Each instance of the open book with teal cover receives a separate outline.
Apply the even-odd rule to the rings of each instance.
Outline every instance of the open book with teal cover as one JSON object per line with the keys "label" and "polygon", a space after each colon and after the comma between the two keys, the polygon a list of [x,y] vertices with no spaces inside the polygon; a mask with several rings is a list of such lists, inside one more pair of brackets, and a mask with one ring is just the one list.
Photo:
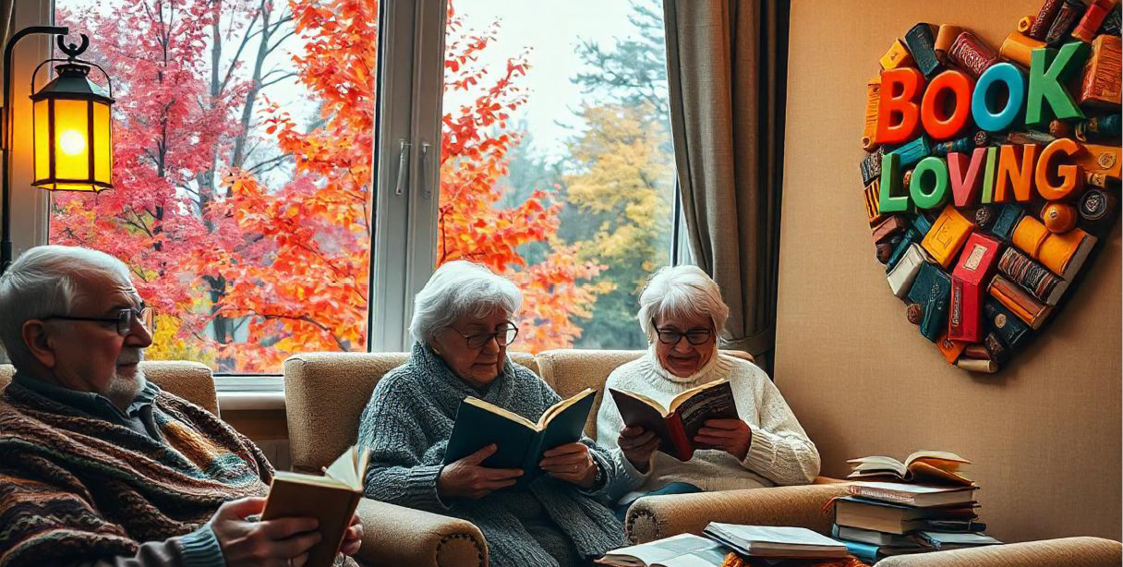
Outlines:
{"label": "open book with teal cover", "polygon": [[497,451],[485,460],[481,465],[492,468],[516,468],[524,471],[515,486],[522,486],[534,479],[542,472],[538,465],[546,451],[581,439],[585,423],[595,398],[595,390],[589,388],[548,408],[536,422],[510,411],[473,397],[466,398],[459,405],[453,430],[445,450],[443,462],[447,464],[457,461],[493,443],[497,445]]}

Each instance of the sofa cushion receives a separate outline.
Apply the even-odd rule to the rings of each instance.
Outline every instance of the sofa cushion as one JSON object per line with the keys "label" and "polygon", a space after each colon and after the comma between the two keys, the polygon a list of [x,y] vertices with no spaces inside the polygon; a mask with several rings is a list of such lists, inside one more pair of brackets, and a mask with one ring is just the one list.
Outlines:
{"label": "sofa cushion", "polygon": [[[213,414],[220,415],[211,369],[202,363],[186,361],[143,361],[141,366],[147,378],[164,390],[202,407]],[[5,389],[14,373],[14,367],[3,363],[0,367],[0,390]]]}

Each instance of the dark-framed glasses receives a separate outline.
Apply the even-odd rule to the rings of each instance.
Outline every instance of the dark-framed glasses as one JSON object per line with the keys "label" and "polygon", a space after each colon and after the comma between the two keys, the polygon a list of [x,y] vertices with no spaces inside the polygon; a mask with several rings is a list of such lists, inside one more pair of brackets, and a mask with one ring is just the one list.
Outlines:
{"label": "dark-framed glasses", "polygon": [[502,347],[508,345],[515,340],[518,334],[518,328],[512,323],[508,323],[491,333],[477,333],[469,335],[465,334],[454,328],[451,329],[466,339],[468,348],[475,349],[481,348],[489,341],[494,338],[498,346]]}
{"label": "dark-framed glasses", "polygon": [[41,318],[43,320],[50,320],[52,319],[74,321],[87,321],[107,323],[114,323],[116,331],[120,336],[125,337],[129,335],[133,327],[134,321],[140,322],[141,325],[147,329],[150,325],[149,318],[152,310],[143,304],[140,309],[127,308],[116,311],[115,316],[109,317],[84,317],[61,315],[54,315]]}
{"label": "dark-framed glasses", "polygon": [[654,325],[656,321],[652,320],[652,325],[655,330],[660,342],[667,345],[677,345],[684,336],[690,344],[695,346],[707,343],[713,335],[713,331],[705,328],[696,328],[683,332],[673,328],[665,327],[661,328]]}

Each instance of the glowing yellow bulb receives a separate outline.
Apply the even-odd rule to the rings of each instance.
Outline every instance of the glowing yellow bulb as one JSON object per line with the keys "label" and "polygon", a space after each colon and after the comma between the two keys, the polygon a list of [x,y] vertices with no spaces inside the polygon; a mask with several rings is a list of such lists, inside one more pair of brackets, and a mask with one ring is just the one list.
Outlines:
{"label": "glowing yellow bulb", "polygon": [[63,153],[72,156],[76,156],[82,153],[86,147],[86,142],[85,138],[80,132],[73,130],[65,130],[59,137],[59,146]]}

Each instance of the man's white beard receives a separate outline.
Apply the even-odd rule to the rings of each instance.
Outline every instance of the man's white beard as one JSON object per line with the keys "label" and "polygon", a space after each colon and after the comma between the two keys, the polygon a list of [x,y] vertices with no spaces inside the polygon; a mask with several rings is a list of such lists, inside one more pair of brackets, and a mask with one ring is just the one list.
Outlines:
{"label": "man's white beard", "polygon": [[[103,395],[120,408],[125,408],[132,402],[145,386],[146,382],[146,378],[143,371],[139,365],[130,373],[121,373],[119,367],[105,393]],[[139,358],[143,361],[143,352]]]}

